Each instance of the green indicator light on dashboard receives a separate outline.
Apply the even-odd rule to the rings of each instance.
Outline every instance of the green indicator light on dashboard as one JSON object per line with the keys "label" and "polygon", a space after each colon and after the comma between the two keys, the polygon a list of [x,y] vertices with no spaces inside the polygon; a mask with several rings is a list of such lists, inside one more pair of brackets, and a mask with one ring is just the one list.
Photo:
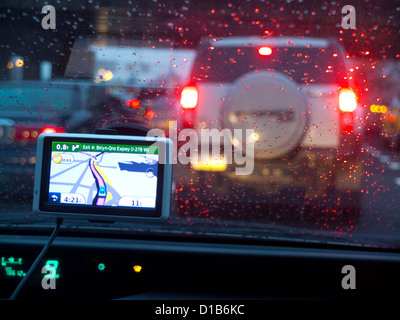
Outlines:
{"label": "green indicator light on dashboard", "polygon": [[6,257],[1,257],[1,259],[0,266],[3,267],[5,272],[6,276],[11,277],[24,277],[26,274],[23,269],[22,264],[22,258]]}
{"label": "green indicator light on dashboard", "polygon": [[100,271],[104,271],[105,269],[106,268],[104,263],[99,263],[97,267],[98,270]]}
{"label": "green indicator light on dashboard", "polygon": [[49,266],[52,268],[48,268],[49,273],[44,276],[44,278],[54,278],[58,279],[59,277],[59,273],[58,275],[57,270],[59,263],[59,261],[57,260],[47,260],[44,267]]}

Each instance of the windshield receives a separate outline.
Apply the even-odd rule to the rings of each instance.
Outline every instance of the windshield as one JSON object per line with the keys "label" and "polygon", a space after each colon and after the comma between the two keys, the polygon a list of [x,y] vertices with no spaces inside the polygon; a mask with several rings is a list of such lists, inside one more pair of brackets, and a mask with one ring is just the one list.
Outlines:
{"label": "windshield", "polygon": [[[25,230],[49,228],[55,221],[32,214],[32,202],[37,136],[44,132],[93,133],[98,129],[130,125],[160,130],[175,144],[170,219],[164,224],[90,222],[81,220],[66,219],[63,228],[72,232],[133,236],[182,237],[186,239],[252,241],[374,247],[388,249],[400,248],[400,84],[400,2],[395,0],[379,1],[356,1],[349,7],[345,1],[229,1],[225,2],[180,0],[130,1],[91,0],[45,2],[44,1],[2,1],[0,11],[3,21],[0,36],[0,182],[2,186],[0,202],[0,226],[2,230]],[[113,206],[117,193],[106,180],[100,191],[91,175],[84,179],[78,166],[68,194],[73,198],[78,190],[97,191],[106,205]],[[107,162],[98,161],[98,170],[107,173]]]}

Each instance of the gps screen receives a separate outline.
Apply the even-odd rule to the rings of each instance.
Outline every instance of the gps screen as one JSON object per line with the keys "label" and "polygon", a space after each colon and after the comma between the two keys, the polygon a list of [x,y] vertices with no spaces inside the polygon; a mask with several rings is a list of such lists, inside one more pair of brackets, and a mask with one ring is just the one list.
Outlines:
{"label": "gps screen", "polygon": [[158,170],[158,146],[118,144],[109,144],[53,141],[51,145],[51,151],[48,200],[48,204],[76,205],[145,208],[155,209],[156,205]]}

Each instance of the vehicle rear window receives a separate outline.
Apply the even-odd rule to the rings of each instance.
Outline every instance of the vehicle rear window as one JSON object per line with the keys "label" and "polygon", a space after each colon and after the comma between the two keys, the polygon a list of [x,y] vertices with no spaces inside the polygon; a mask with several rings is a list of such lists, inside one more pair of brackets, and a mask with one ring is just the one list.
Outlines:
{"label": "vehicle rear window", "polygon": [[342,84],[346,75],[344,64],[340,54],[329,48],[298,48],[286,47],[272,48],[272,53],[267,56],[260,55],[258,51],[260,47],[208,47],[200,54],[193,69],[194,72],[192,80],[223,83],[230,83],[242,75],[255,70],[261,70],[278,71],[286,74],[295,81],[300,84],[306,84],[321,83],[326,84],[335,83]]}

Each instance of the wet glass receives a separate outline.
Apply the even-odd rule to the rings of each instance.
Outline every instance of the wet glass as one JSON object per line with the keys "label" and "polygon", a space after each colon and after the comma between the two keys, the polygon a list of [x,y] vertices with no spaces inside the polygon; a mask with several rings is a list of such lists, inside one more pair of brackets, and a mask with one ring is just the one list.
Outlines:
{"label": "wet glass", "polygon": [[[127,224],[90,224],[84,221],[66,221],[66,227],[98,228],[103,232],[190,238],[277,241],[366,246],[384,248],[398,248],[400,244],[400,204],[398,195],[400,184],[400,49],[398,40],[400,27],[400,4],[396,1],[358,1],[353,4],[354,11],[341,11],[347,3],[340,1],[319,2],[302,0],[268,1],[231,1],[216,4],[212,1],[125,1],[87,0],[82,2],[58,1],[54,3],[54,18],[51,11],[41,12],[46,3],[38,1],[2,1],[0,13],[3,20],[0,45],[0,136],[1,228],[49,226],[51,221],[32,215],[32,190],[37,136],[43,132],[93,133],[97,129],[113,126],[131,124],[162,130],[176,142],[171,217],[166,224],[158,226]],[[250,135],[237,139],[232,134],[229,146],[217,143],[223,157],[181,163],[179,155],[206,151],[207,145],[201,145],[200,129],[207,130],[253,130]],[[235,170],[244,163],[227,163],[226,159],[241,147],[245,157],[246,145],[251,145],[248,164],[253,166],[250,174],[241,175]],[[188,150],[188,133],[198,136],[199,147]]]}

